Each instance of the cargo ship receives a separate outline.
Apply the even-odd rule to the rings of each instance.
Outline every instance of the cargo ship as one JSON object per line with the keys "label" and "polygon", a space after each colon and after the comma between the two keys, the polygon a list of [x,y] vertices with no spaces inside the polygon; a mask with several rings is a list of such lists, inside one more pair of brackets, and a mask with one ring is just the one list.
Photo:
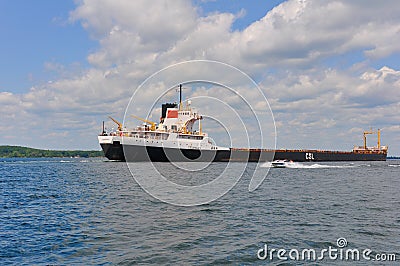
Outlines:
{"label": "cargo ship", "polygon": [[[352,151],[338,151],[302,149],[265,149],[231,148],[216,145],[207,133],[203,132],[201,122],[203,118],[197,110],[191,106],[191,101],[182,102],[182,86],[179,87],[179,103],[166,103],[162,104],[160,123],[157,123],[132,115],[136,119],[140,120],[144,123],[133,129],[128,129],[115,119],[110,117],[117,125],[117,129],[106,133],[103,121],[103,129],[98,140],[106,158],[117,161],[138,162],[144,161],[165,162],[227,162],[231,161],[238,162],[262,162],[278,160],[288,160],[297,162],[318,161],[386,161],[388,146],[381,146],[381,133],[379,129],[375,132],[371,130],[363,132],[364,146],[355,146]],[[367,134],[377,134],[378,140],[377,146],[367,147]],[[194,128],[195,121],[198,121],[198,128]]]}

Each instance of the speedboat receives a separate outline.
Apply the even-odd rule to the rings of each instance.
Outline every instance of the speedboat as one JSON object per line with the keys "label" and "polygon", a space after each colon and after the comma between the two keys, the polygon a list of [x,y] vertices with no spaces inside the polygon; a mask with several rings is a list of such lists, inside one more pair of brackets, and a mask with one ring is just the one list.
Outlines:
{"label": "speedboat", "polygon": [[288,168],[294,164],[294,162],[290,160],[290,161],[286,159],[284,160],[275,160],[271,163],[272,167],[279,168]]}

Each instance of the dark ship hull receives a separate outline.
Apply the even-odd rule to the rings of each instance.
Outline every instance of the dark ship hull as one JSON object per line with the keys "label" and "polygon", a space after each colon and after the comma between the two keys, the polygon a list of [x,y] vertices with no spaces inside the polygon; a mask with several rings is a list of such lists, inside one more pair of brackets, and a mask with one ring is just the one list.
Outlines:
{"label": "dark ship hull", "polygon": [[337,151],[315,150],[280,150],[258,149],[238,149],[232,148],[229,150],[218,150],[216,151],[206,150],[166,148],[150,146],[144,146],[126,145],[123,147],[118,141],[112,144],[101,144],[105,157],[111,160],[134,162],[139,161],[149,161],[160,162],[177,161],[200,162],[208,161],[221,162],[260,162],[286,159],[298,162],[302,162],[313,161],[317,162],[330,161],[385,161],[388,153],[384,151]]}

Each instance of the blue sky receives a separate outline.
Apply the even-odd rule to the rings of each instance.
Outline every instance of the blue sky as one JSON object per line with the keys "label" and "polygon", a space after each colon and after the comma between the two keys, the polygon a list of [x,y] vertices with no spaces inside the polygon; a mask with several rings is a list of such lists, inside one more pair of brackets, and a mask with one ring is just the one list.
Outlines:
{"label": "blue sky", "polygon": [[8,73],[2,77],[0,84],[0,90],[19,92],[27,91],[30,87],[47,80],[53,75],[45,69],[45,62],[56,62],[65,65],[69,65],[73,63],[80,63],[84,68],[88,66],[86,58],[90,50],[94,50],[97,46],[97,44],[78,23],[68,23],[69,12],[75,8],[74,1],[54,1],[48,0],[30,1],[16,0],[14,1],[1,1],[0,6],[0,30],[2,37],[0,44],[1,58],[0,69],[2,73]]}
{"label": "blue sky", "polygon": [[198,0],[192,2],[197,6],[199,6],[199,12],[204,15],[214,12],[227,12],[235,14],[239,14],[243,11],[243,16],[233,23],[233,30],[242,30],[250,24],[257,20],[258,20],[265,16],[267,12],[279,4],[283,2],[274,0],[268,1],[257,0],[253,1],[228,0],[218,1],[206,1]]}
{"label": "blue sky", "polygon": [[[216,60],[230,64],[244,71],[257,81],[268,99],[275,116],[278,133],[278,147],[293,148],[331,148],[348,150],[360,143],[362,131],[370,127],[382,128],[383,144],[390,144],[389,153],[400,154],[400,148],[395,144],[400,142],[400,119],[398,112],[400,105],[400,33],[400,5],[395,1],[309,1],[305,0],[271,1],[208,1],[198,0],[156,1],[150,4],[146,1],[107,0],[57,1],[44,0],[36,1],[0,1],[0,51],[1,57],[0,70],[3,74],[0,83],[1,122],[4,126],[0,130],[0,144],[18,145],[56,149],[99,149],[96,137],[101,122],[111,115],[121,119],[133,89],[154,72],[173,63],[194,59]],[[9,132],[19,131],[18,137]]]}

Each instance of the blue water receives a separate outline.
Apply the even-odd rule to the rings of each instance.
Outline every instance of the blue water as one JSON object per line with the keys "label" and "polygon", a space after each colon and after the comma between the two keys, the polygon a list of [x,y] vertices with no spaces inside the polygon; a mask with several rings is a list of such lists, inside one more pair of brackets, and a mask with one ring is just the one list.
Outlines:
{"label": "blue water", "polygon": [[[336,240],[340,237],[345,237],[349,248],[371,249],[374,253],[392,253],[396,255],[397,262],[385,263],[394,265],[400,261],[400,161],[394,160],[384,162],[300,164],[292,169],[272,169],[260,187],[254,192],[248,192],[249,178],[245,175],[230,192],[218,200],[205,205],[190,207],[178,207],[161,202],[145,193],[133,179],[125,163],[107,161],[103,159],[0,159],[0,205],[0,265],[34,264],[39,265],[143,264],[152,265],[219,265],[224,264],[247,265],[271,263],[257,259],[257,251],[266,244],[272,248],[299,249],[309,248],[320,249],[336,246]],[[354,262],[324,260],[312,264],[354,265]],[[137,170],[144,173],[149,168],[147,163],[137,163]],[[382,262],[360,261],[360,265],[382,265]],[[169,164],[165,164],[165,171],[173,175],[174,171]],[[286,265],[296,265],[311,262],[288,261]],[[274,258],[271,265],[280,265],[285,262]],[[223,169],[227,164],[221,163],[212,166]]]}

